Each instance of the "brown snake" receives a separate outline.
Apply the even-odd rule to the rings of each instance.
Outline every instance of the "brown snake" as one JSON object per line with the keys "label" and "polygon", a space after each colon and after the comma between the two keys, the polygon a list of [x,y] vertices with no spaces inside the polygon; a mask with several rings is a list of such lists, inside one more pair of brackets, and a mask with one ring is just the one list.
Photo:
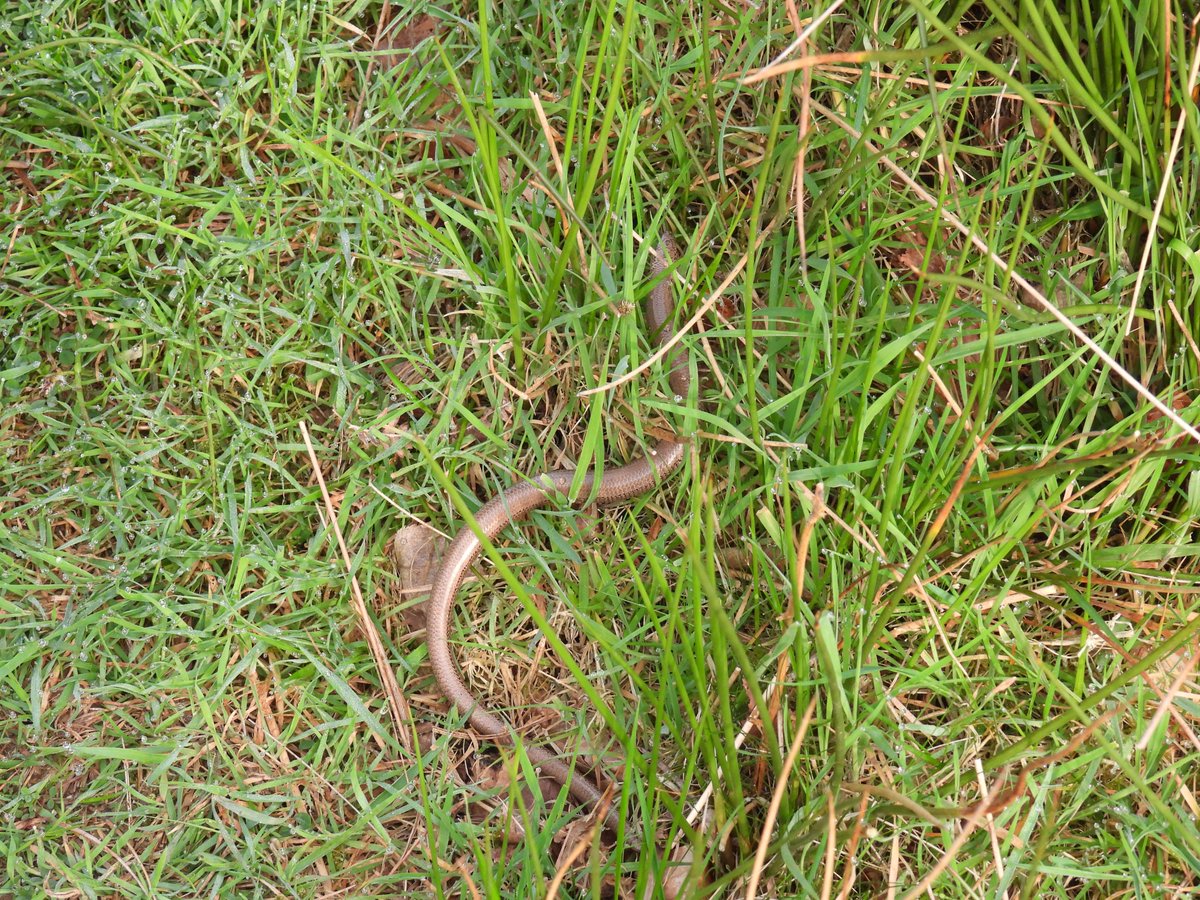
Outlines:
{"label": "brown snake", "polygon": [[[430,660],[441,692],[461,713],[465,713],[478,734],[494,741],[511,741],[511,728],[479,702],[460,678],[448,640],[453,601],[466,573],[483,548],[475,529],[465,525],[460,529],[450,545],[433,580],[427,607],[427,641]],[[660,440],[647,456],[613,469],[604,469],[598,486],[594,469],[586,472],[577,496],[579,505],[591,498],[600,505],[617,504],[645,493],[668,477],[682,463],[684,444],[675,440]],[[477,528],[491,541],[511,523],[548,504],[554,497],[567,495],[577,473],[562,468],[519,483],[492,498],[475,513]],[[602,794],[591,780],[572,769],[542,746],[527,746],[527,756],[536,766],[561,784],[586,808],[594,809]],[[646,299],[645,312],[650,334],[661,345],[675,336],[671,327],[674,299],[670,278],[662,278]],[[678,402],[688,397],[691,380],[687,358],[681,351],[671,355],[669,382]],[[662,237],[658,255],[651,255],[651,272],[661,278],[677,255],[676,245],[669,236]],[[605,822],[613,828],[618,821],[610,806]]]}

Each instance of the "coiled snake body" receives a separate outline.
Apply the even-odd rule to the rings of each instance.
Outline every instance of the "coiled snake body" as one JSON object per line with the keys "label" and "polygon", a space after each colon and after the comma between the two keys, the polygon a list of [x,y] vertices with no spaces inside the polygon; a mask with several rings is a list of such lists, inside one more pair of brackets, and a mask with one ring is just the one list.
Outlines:
{"label": "coiled snake body", "polygon": [[[453,539],[434,578],[427,608],[427,642],[431,663],[440,690],[482,736],[495,741],[509,741],[510,727],[475,698],[458,674],[448,640],[454,598],[468,570],[483,548],[475,530],[465,524]],[[581,503],[594,495],[600,505],[616,504],[645,493],[668,477],[682,463],[684,443],[662,439],[648,455],[618,468],[604,469],[598,487],[594,470],[587,472],[578,494]],[[566,495],[575,479],[575,471],[562,468],[512,486],[489,501],[474,515],[479,530],[491,541],[509,524],[548,504],[555,495]],[[602,795],[595,785],[540,745],[528,746],[527,756],[541,771],[569,788],[571,795],[587,808],[594,808]],[[649,294],[644,307],[650,334],[660,345],[674,337],[671,328],[674,299],[670,278],[662,278]],[[678,351],[672,355],[669,382],[678,400],[689,395],[690,375],[686,357]],[[651,258],[652,275],[661,278],[678,253],[672,238],[663,236],[658,255]],[[617,819],[610,811],[605,822],[614,827]]]}

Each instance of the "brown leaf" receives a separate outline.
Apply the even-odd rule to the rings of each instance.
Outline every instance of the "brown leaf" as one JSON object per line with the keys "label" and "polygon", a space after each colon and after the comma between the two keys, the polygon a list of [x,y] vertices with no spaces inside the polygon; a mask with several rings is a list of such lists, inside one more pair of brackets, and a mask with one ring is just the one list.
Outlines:
{"label": "brown leaf", "polygon": [[936,252],[930,254],[926,268],[926,252],[927,242],[925,236],[918,232],[908,230],[904,232],[904,237],[911,245],[892,253],[892,263],[898,268],[908,270],[915,274],[926,272],[941,274],[946,271],[946,263],[943,255]]}
{"label": "brown leaf", "polygon": [[[399,582],[400,593],[406,598],[427,594],[441,562],[447,542],[443,536],[425,524],[414,522],[399,529],[393,536],[389,544],[389,555]],[[423,620],[417,627],[424,627]]]}
{"label": "brown leaf", "polygon": [[21,161],[12,160],[5,163],[5,166],[13,177],[30,196],[35,200],[40,196],[36,186],[28,174],[29,163]]}
{"label": "brown leaf", "polygon": [[1004,142],[1017,124],[1019,120],[1017,116],[996,116],[987,118],[980,127],[980,133],[987,145],[996,146]]}
{"label": "brown leaf", "polygon": [[[682,853],[678,855],[663,880],[663,895],[668,900],[673,900],[680,895],[681,891],[696,867],[690,846],[685,846]],[[702,865],[697,878],[692,881],[692,886],[697,887],[704,884],[703,873]]]}
{"label": "brown leaf", "polygon": [[425,40],[438,32],[439,20],[429,15],[421,15],[414,18],[410,23],[390,34],[384,36],[376,46],[376,50],[387,50],[392,52],[381,54],[376,57],[377,64],[382,70],[387,71],[400,64],[409,55],[408,51],[412,50]]}

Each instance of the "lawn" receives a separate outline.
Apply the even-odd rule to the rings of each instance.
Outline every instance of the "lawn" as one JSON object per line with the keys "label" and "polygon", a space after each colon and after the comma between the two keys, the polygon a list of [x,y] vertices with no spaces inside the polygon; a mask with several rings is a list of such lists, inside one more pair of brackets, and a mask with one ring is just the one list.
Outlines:
{"label": "lawn", "polygon": [[[1200,622],[1200,141],[1198,21],[1181,0],[678,4],[297,2],[14,0],[0,15],[0,898],[49,897],[1149,897],[1199,894]],[[681,470],[628,504],[598,507],[581,485],[496,541],[458,594],[450,634],[465,683],[520,736],[497,745],[440,696],[427,655],[423,601],[439,549],[496,492],[548,469],[622,466],[673,434],[686,443]],[[600,781],[619,827],[607,829],[529,763],[527,748],[548,745]],[[675,237],[676,348],[657,355],[640,308],[657,283],[653,247]],[[689,396],[673,396],[666,373],[677,351],[695,374]]]}

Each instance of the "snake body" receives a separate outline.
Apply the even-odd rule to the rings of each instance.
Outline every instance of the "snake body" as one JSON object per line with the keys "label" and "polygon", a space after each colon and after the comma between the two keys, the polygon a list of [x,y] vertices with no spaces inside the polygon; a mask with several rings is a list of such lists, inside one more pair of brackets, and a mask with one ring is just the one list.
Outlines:
{"label": "snake body", "polygon": [[[453,602],[466,574],[483,549],[477,531],[464,524],[450,544],[434,578],[427,607],[427,643],[430,660],[440,690],[458,711],[467,715],[474,730],[492,741],[511,741],[511,728],[479,702],[461,679],[448,642]],[[685,444],[674,440],[660,440],[648,455],[620,467],[604,469],[598,485],[595,470],[588,470],[578,494],[580,504],[593,496],[600,505],[617,504],[647,492],[668,477],[682,462]],[[506,527],[568,492],[577,474],[568,468],[552,471],[512,486],[484,504],[475,515],[476,525],[490,542]],[[660,345],[672,339],[674,297],[670,279],[662,277],[677,255],[676,245],[669,236],[663,236],[657,256],[651,255],[651,272],[660,280],[649,293],[644,307],[650,335]],[[594,783],[571,768],[545,748],[531,744],[526,755],[541,771],[565,786],[585,808],[595,808],[602,795]],[[671,355],[669,382],[678,400],[689,395],[690,373],[685,354],[678,350]],[[616,817],[610,810],[605,823],[615,827]]]}

